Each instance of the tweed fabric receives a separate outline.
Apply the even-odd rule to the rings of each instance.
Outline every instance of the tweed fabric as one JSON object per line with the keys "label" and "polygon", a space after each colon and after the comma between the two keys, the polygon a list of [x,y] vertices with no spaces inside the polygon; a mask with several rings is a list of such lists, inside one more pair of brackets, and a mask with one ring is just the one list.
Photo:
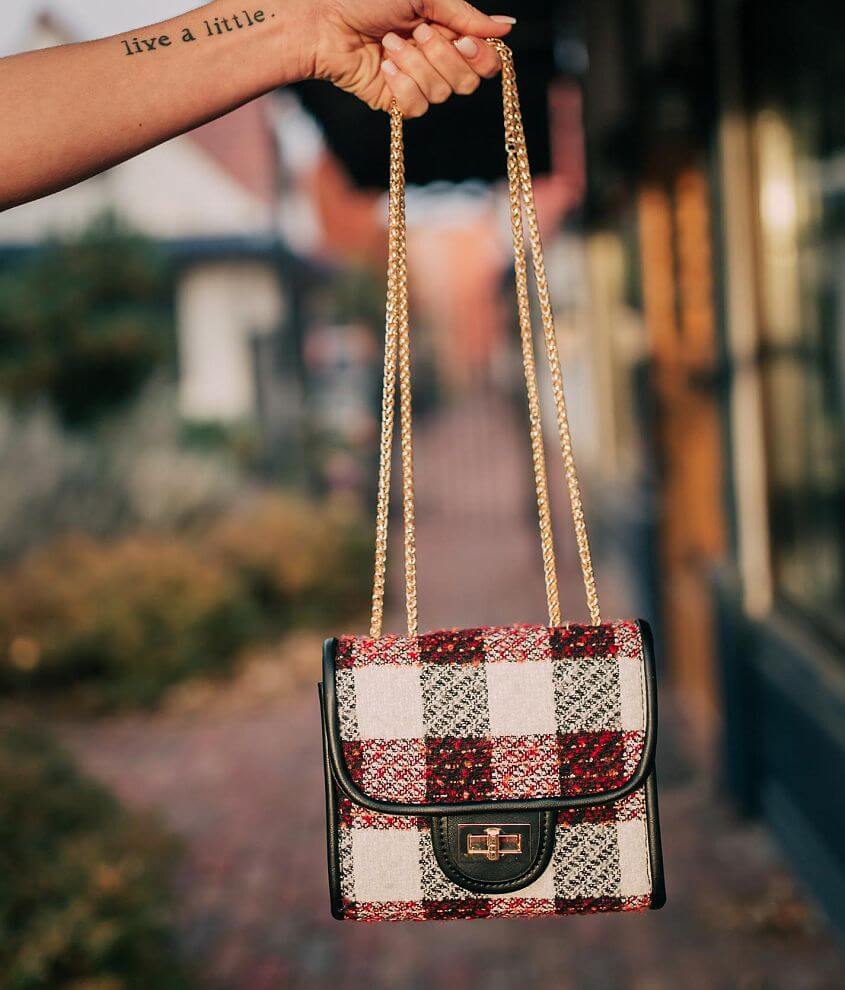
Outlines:
{"label": "tweed fabric", "polygon": [[[600,626],[532,627],[522,626],[439,631],[414,638],[341,637],[334,652],[337,716],[346,769],[356,786],[374,800],[405,804],[568,797],[614,791],[632,780],[644,751],[646,711],[643,648],[638,624],[618,621]],[[650,905],[652,888],[645,795],[642,787],[612,803],[560,810],[556,817],[554,850],[550,864],[530,886],[513,893],[486,895],[470,892],[451,881],[437,864],[427,816],[380,814],[363,808],[341,793],[338,805],[338,867],[344,918],[362,921],[454,919],[642,910]]]}
{"label": "tweed fabric", "polygon": [[343,795],[340,800],[338,843],[343,916],[347,920],[372,921],[447,920],[493,917],[516,917],[644,910],[650,905],[651,885],[644,796],[641,789],[614,803],[581,811],[559,813],[555,829],[555,847],[551,862],[538,879],[520,891],[504,894],[480,895],[460,887],[445,876],[435,859],[429,821],[426,817],[382,815],[362,809]]}
{"label": "tweed fabric", "polygon": [[335,658],[338,721],[345,762],[355,785],[373,799],[406,804],[569,797],[621,788],[632,779],[642,758],[645,738],[645,682],[641,636],[635,623],[621,622],[595,626],[483,628],[429,633],[415,639],[343,637],[338,640]]}

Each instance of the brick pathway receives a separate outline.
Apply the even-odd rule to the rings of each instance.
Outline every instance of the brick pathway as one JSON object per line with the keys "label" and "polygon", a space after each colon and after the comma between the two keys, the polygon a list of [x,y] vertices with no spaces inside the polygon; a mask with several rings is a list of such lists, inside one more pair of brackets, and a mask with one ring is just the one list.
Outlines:
{"label": "brick pathway", "polygon": [[[829,933],[798,894],[764,830],[737,822],[678,754],[679,727],[673,726],[671,698],[663,697],[661,796],[669,902],[665,910],[647,915],[451,924],[360,926],[332,921],[327,904],[319,730],[315,691],[309,686],[256,705],[183,716],[127,717],[65,729],[65,737],[89,770],[107,782],[130,804],[156,809],[187,844],[177,895],[186,955],[198,965],[210,986],[235,990],[429,990],[483,986],[488,990],[837,990],[842,987],[843,957]],[[543,621],[542,591],[533,522],[525,509],[528,492],[513,481],[527,476],[511,423],[502,407],[473,407],[429,425],[418,443],[421,615],[427,626],[522,619]],[[581,615],[570,554],[562,564],[569,614]]]}

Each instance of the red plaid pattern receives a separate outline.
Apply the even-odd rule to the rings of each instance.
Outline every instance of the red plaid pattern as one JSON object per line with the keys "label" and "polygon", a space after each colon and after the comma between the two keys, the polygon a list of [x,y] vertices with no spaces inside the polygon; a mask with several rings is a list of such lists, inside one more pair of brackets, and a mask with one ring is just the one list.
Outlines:
{"label": "red plaid pattern", "polygon": [[[650,867],[645,836],[645,803],[640,789],[613,804],[560,812],[557,819],[555,855],[542,877],[523,890],[509,894],[480,896],[455,885],[441,873],[434,858],[429,823],[426,818],[381,815],[358,808],[346,798],[341,799],[339,825],[344,918],[364,922],[467,919],[491,917],[528,917],[647,909],[650,901]],[[376,832],[382,837],[376,844],[361,840],[362,836]],[[385,862],[391,865],[391,877],[385,877]],[[401,834],[405,838],[397,844],[393,838]]]}
{"label": "red plaid pattern", "polygon": [[493,789],[492,755],[493,749],[492,740],[453,737],[426,739],[425,772],[426,793],[429,803],[458,803],[464,801],[480,801],[490,795]]}
{"label": "red plaid pattern", "polygon": [[569,797],[623,787],[633,776],[642,757],[645,737],[644,674],[639,630],[635,623],[618,622],[600,626],[522,627],[437,631],[412,640],[394,636],[375,641],[365,637],[341,637],[337,646],[338,716],[350,777],[363,792],[377,800],[412,803]]}
{"label": "red plaid pattern", "polygon": [[[645,738],[645,670],[639,626],[619,621],[596,627],[579,625],[551,628],[521,626],[438,631],[417,637],[341,637],[335,655],[337,713],[346,767],[357,787],[374,800],[404,804],[437,804],[575,796],[617,790],[631,781],[641,762]],[[553,859],[538,880],[514,894],[481,896],[456,885],[440,870],[433,849],[428,817],[383,815],[362,808],[341,794],[338,815],[338,862],[344,917],[360,921],[421,920],[546,915],[639,910],[649,906],[652,887],[645,795],[641,788],[614,803],[562,810],[557,813]]]}
{"label": "red plaid pattern", "polygon": [[554,797],[560,790],[560,776],[558,747],[556,737],[527,735],[498,740],[493,753],[493,791],[496,799],[506,799],[513,793],[532,793],[539,797]]}

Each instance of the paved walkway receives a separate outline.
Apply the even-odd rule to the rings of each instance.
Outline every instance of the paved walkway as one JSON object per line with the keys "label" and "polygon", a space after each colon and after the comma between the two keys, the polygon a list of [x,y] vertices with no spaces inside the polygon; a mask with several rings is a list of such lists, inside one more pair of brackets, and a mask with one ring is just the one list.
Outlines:
{"label": "paved walkway", "polygon": [[[328,913],[318,715],[314,687],[290,688],[260,700],[236,704],[237,682],[226,702],[200,713],[126,717],[67,729],[66,738],[88,769],[111,785],[127,803],[157,810],[187,844],[177,895],[185,950],[212,986],[232,990],[455,990],[481,986],[494,990],[841,990],[844,959],[829,933],[800,895],[764,830],[737,821],[713,795],[707,781],[689,770],[677,750],[682,727],[673,726],[671,698],[663,698],[661,798],[669,903],[663,911],[641,915],[445,924],[361,926],[333,921]],[[527,474],[507,411],[494,406],[469,408],[431,424],[421,437],[418,450],[421,617],[427,627],[490,621],[543,620],[542,584],[526,490],[513,481]],[[580,615],[573,561],[568,553],[561,567],[569,614]],[[318,658],[315,644],[313,670],[305,679],[317,680]]]}

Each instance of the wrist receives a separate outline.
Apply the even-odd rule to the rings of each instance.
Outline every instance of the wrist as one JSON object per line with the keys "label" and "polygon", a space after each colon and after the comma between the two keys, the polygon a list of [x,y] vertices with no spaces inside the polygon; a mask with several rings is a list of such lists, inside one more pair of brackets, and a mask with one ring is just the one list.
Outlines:
{"label": "wrist", "polygon": [[[316,44],[318,29],[317,3],[313,0],[263,0],[263,5],[274,37],[268,51],[272,60],[270,69],[274,76],[273,86],[281,86],[313,77],[316,57]],[[254,0],[259,6],[262,0]]]}
{"label": "wrist", "polygon": [[[249,23],[249,29],[220,36],[230,38],[238,47],[238,53],[233,56],[240,62],[234,76],[246,83],[257,94],[310,77],[313,73],[317,18],[314,0],[214,0],[197,12],[214,27],[215,18],[222,23],[238,18],[240,23]],[[221,55],[222,49],[216,48],[217,53]]]}

